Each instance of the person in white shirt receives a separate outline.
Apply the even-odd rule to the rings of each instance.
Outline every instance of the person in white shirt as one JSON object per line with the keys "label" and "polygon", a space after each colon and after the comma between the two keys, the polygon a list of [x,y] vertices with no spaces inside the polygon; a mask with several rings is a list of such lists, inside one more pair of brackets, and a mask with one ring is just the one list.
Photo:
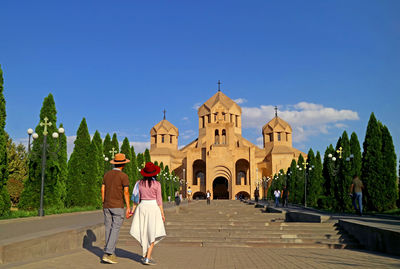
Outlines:
{"label": "person in white shirt", "polygon": [[207,205],[210,205],[211,194],[209,190],[208,190],[206,194],[207,201]]}
{"label": "person in white shirt", "polygon": [[278,207],[279,205],[279,199],[281,194],[280,190],[276,189],[274,192],[275,200],[275,206]]}

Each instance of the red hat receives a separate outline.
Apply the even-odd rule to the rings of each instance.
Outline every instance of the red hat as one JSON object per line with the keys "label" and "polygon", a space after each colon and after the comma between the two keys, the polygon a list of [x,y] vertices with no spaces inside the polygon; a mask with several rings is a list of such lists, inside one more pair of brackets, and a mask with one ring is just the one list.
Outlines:
{"label": "red hat", "polygon": [[143,176],[147,177],[151,177],[157,175],[160,171],[160,167],[156,165],[155,166],[152,162],[148,162],[144,165],[146,166],[140,171]]}

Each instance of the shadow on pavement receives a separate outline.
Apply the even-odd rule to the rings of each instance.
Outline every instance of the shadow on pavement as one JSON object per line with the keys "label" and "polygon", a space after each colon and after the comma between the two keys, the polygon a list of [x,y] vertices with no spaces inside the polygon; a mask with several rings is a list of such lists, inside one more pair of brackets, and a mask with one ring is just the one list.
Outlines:
{"label": "shadow on pavement", "polygon": [[[83,248],[87,250],[97,256],[101,260],[103,256],[103,249],[97,246],[94,246],[93,243],[97,240],[96,236],[91,229],[90,229],[86,231],[86,234],[83,239]],[[120,258],[125,258],[130,259],[139,263],[141,262],[141,260],[142,256],[125,250],[124,249],[116,248],[115,253],[116,256]]]}

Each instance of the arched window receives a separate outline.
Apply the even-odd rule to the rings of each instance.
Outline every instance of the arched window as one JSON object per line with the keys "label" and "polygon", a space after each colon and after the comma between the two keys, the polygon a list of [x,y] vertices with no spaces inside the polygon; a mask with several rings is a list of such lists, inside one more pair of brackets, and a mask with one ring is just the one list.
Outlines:
{"label": "arched window", "polygon": [[270,142],[273,142],[274,141],[273,137],[273,133],[271,133],[269,134]]}
{"label": "arched window", "polygon": [[219,130],[215,130],[215,144],[219,144]]}
{"label": "arched window", "polygon": [[170,142],[172,145],[173,141],[173,137],[174,136],[170,135]]}
{"label": "arched window", "polygon": [[154,137],[154,143],[157,144],[157,135],[152,136]]}
{"label": "arched window", "polygon": [[226,144],[226,131],[224,128],[222,131],[222,144]]}
{"label": "arched window", "polygon": [[198,171],[200,172],[197,172],[194,179],[193,180],[193,185],[198,185],[199,181],[201,185],[205,185],[205,175],[202,171]]}
{"label": "arched window", "polygon": [[281,141],[281,133],[277,133],[277,140],[280,141]]}
{"label": "arched window", "polygon": [[161,135],[161,139],[162,141],[160,142],[164,143],[165,142],[165,138],[163,137],[166,135]]}
{"label": "arched window", "polygon": [[241,185],[242,180],[245,186],[247,182],[246,181],[246,173],[242,171],[241,171],[239,172],[238,172],[236,181],[236,185]]}

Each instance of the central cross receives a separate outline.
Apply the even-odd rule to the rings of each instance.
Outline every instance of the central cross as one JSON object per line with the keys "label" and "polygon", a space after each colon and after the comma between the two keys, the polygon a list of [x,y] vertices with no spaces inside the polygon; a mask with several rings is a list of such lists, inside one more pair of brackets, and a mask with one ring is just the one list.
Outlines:
{"label": "central cross", "polygon": [[115,149],[113,146],[112,150],[111,150],[108,152],[112,154],[112,159],[114,159],[115,155],[115,153],[118,153]]}
{"label": "central cross", "polygon": [[309,163],[305,162],[303,164],[305,171],[307,167],[309,165],[307,164]]}
{"label": "central cross", "polygon": [[343,148],[341,147],[340,146],[338,151],[337,149],[337,153],[339,153],[339,158],[341,159],[342,158]]}
{"label": "central cross", "polygon": [[47,129],[48,126],[52,126],[52,123],[50,122],[48,122],[48,118],[46,116],[44,119],[44,123],[42,122],[40,122],[40,126],[44,126],[44,128],[43,135],[46,136],[48,134]]}
{"label": "central cross", "polygon": [[219,79],[217,85],[218,83],[218,90],[220,93],[220,87],[221,83]]}
{"label": "central cross", "polygon": [[164,108],[163,112],[164,116],[163,117],[164,121],[166,118],[166,110]]}

